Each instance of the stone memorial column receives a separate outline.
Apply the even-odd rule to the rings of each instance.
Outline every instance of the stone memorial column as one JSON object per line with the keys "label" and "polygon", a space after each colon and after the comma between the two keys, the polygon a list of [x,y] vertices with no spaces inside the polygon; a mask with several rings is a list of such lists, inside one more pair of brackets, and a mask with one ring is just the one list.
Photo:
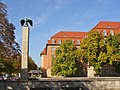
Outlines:
{"label": "stone memorial column", "polygon": [[29,51],[29,27],[27,26],[23,26],[22,31],[22,54],[21,67],[21,80],[28,80],[28,65]]}
{"label": "stone memorial column", "polygon": [[23,19],[19,22],[21,22],[22,30],[22,52],[21,65],[21,80],[28,80],[28,65],[29,51],[29,29],[28,24],[32,26],[33,26],[33,23],[31,19],[26,18],[25,20]]}

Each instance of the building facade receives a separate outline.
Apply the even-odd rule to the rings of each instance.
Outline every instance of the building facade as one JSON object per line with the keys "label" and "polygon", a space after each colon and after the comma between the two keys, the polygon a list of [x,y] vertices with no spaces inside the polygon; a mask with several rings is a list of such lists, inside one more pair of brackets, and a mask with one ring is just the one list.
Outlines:
{"label": "building facade", "polygon": [[86,37],[87,33],[88,32],[61,32],[63,31],[59,32],[50,38],[51,39],[47,41],[49,42],[47,43],[45,48],[44,49],[41,54],[42,62],[42,67],[45,71],[47,76],[51,76],[51,71],[52,57],[54,57],[55,53],[55,49],[60,46],[60,44],[66,40],[72,40],[73,42],[74,43],[75,43],[78,48],[80,45],[81,40]]}
{"label": "building facade", "polygon": [[[55,49],[60,46],[60,44],[66,40],[72,40],[75,45],[76,43],[76,45],[79,49],[80,44],[83,39],[87,37],[87,32],[68,32],[70,31],[66,32],[61,31],[51,37],[49,41],[48,39],[48,41],[45,48],[44,49],[41,53],[40,55],[42,59],[42,67],[44,72],[44,76],[52,77],[51,76],[51,71],[52,57],[54,57],[55,53]],[[98,31],[106,37],[106,36],[112,34],[110,35],[115,35],[119,33],[120,33],[120,22],[114,22],[102,21],[98,23],[92,30],[96,30]]]}

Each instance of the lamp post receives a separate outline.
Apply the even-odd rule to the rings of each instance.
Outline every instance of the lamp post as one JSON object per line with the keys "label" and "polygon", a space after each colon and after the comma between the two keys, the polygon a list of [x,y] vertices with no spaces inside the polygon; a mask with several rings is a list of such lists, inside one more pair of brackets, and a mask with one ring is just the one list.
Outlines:
{"label": "lamp post", "polygon": [[21,20],[22,32],[22,52],[21,65],[21,80],[28,80],[28,65],[29,51],[29,30],[30,30],[28,26],[28,22],[32,27],[33,25],[32,20],[26,18],[25,20],[23,19]]}

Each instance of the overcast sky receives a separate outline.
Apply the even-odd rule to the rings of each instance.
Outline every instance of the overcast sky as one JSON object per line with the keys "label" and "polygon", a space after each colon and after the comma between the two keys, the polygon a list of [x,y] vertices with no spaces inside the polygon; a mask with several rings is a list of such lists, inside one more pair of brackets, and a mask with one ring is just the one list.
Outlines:
{"label": "overcast sky", "polygon": [[20,24],[20,20],[23,18],[30,18],[33,20],[34,26],[32,27],[30,27],[30,55],[38,66],[40,66],[41,62],[40,54],[47,42],[50,38],[52,36],[58,32],[61,31],[80,31],[78,32],[84,31],[88,32],[91,29],[100,21],[120,21],[120,0],[3,0],[1,1],[7,5],[8,17],[9,21],[13,23],[15,25],[16,29],[15,33],[16,39],[16,40],[20,45],[21,47],[22,32]]}

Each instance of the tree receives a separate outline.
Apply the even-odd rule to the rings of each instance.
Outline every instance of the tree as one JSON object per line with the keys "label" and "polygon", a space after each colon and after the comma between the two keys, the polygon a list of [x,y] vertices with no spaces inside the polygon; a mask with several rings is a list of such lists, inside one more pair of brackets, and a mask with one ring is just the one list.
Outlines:
{"label": "tree", "polygon": [[106,39],[107,45],[107,56],[109,60],[109,64],[113,65],[115,68],[116,72],[120,74],[120,34],[116,34],[118,35],[112,35],[108,36],[107,41]]}
{"label": "tree", "polygon": [[[11,23],[8,21],[7,16],[7,9],[6,11],[7,6],[4,4],[0,2],[0,73],[16,73],[20,72],[20,67],[21,63],[20,65],[21,57],[21,51],[19,45],[15,40],[15,36],[14,32],[15,30],[15,26]],[[30,56],[29,58],[28,65],[29,69],[36,69],[37,67],[37,66],[34,62]]]}
{"label": "tree", "polygon": [[77,75],[77,71],[79,70],[78,65],[79,59],[77,55],[76,54],[76,50],[77,50],[76,46],[71,42],[73,41],[68,40],[64,42],[60,45],[61,46],[57,48],[55,52],[55,57],[53,58],[52,65],[52,70],[51,68],[52,75],[62,76],[66,76],[64,77],[69,76],[73,76]]}
{"label": "tree", "polygon": [[110,64],[115,63],[113,62],[118,62],[119,64],[120,60],[120,40],[119,42],[120,38],[120,34],[116,35],[113,36],[111,34],[107,39],[107,53],[109,57]]}
{"label": "tree", "polygon": [[102,68],[105,64],[109,64],[115,67],[116,71],[116,72],[120,73],[120,67],[119,69],[120,63],[120,34],[114,35],[110,35],[106,37],[103,37],[102,34],[101,34],[96,30],[92,30],[88,33],[88,37],[85,39],[83,41],[80,46],[79,53],[79,55],[83,62],[88,64],[89,65],[94,67],[94,71],[95,70],[97,75],[101,73],[101,70]]}
{"label": "tree", "polygon": [[28,70],[37,70],[37,66],[31,57],[29,55],[28,64]]}
{"label": "tree", "polygon": [[6,7],[8,7],[4,4],[0,2],[0,62],[1,66],[0,69],[4,70],[2,71],[4,72],[8,72],[6,73],[10,72],[9,73],[13,71],[10,71],[15,69],[17,64],[16,65],[16,61],[18,62],[21,60],[18,58],[20,55],[20,48],[18,44],[15,40],[15,37],[14,32],[15,28],[13,24],[8,21],[7,16],[7,12]]}
{"label": "tree", "polygon": [[100,60],[105,60],[101,58],[103,57],[101,56],[104,56],[104,49],[102,52],[102,48],[103,50],[105,46],[104,41],[104,39],[102,35],[96,30],[91,30],[88,34],[87,38],[84,39],[80,46],[80,54],[79,52],[80,57],[85,64],[86,62],[89,66],[93,66],[97,74],[99,74],[103,64],[104,63]]}

